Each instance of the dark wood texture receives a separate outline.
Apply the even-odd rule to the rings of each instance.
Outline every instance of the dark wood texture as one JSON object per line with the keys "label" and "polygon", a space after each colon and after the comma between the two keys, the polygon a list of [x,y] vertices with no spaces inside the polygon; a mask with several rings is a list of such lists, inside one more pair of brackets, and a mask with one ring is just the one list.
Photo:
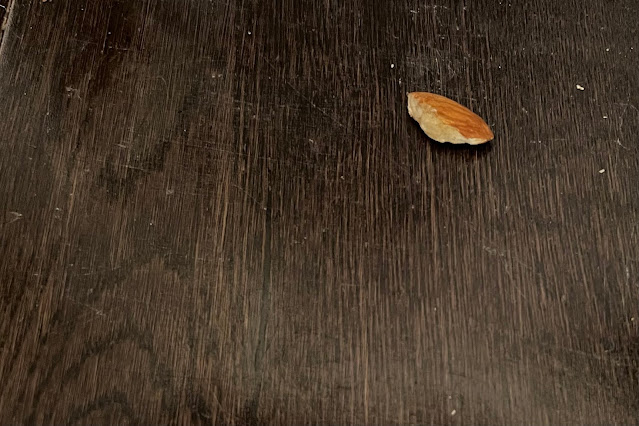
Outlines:
{"label": "dark wood texture", "polygon": [[7,13],[10,7],[9,0],[0,0],[0,47],[2,43],[2,39],[4,32],[4,30],[8,23],[8,20],[4,19],[9,16],[8,15]]}
{"label": "dark wood texture", "polygon": [[[639,72],[639,3],[635,0],[430,1],[244,0],[14,0],[0,48],[0,241],[0,423],[137,424],[357,423],[518,424],[635,424],[639,406]],[[495,142],[475,149],[430,142],[406,113],[406,91],[433,91],[463,103],[485,118],[496,134]]]}

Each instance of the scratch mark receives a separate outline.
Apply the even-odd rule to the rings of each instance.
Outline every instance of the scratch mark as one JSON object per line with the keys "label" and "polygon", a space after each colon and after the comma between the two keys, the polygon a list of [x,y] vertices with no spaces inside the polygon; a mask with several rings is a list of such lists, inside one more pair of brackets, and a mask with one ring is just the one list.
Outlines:
{"label": "scratch mark", "polygon": [[8,212],[9,219],[5,222],[5,225],[10,224],[19,220],[23,218],[23,216],[21,213],[13,211],[9,211],[11,212]]}
{"label": "scratch mark", "polygon": [[96,316],[105,317],[106,317],[106,314],[101,310],[94,307],[78,301],[74,299],[69,296],[65,296],[65,298],[73,303],[84,307],[93,312]]}
{"label": "scratch mark", "polygon": [[617,138],[615,141],[615,143],[621,147],[626,150],[630,150],[630,149],[623,145],[621,142],[620,138]]}
{"label": "scratch mark", "polygon": [[168,83],[164,77],[157,75],[159,76],[152,77],[151,80],[158,80],[162,81],[165,87],[165,93],[167,105],[169,104],[170,98],[170,88]]}
{"label": "scratch mark", "polygon": [[[2,42],[5,30],[9,27],[10,23],[13,13],[14,6],[13,8],[13,2],[10,0],[7,5],[8,6],[0,5],[6,11],[2,14],[4,15],[0,23],[0,47],[2,46]],[[19,38],[21,41],[22,39],[20,36]]]}
{"label": "scratch mark", "polygon": [[122,167],[129,169],[142,171],[148,173],[149,173],[152,171],[141,167],[133,166],[126,164],[127,165],[122,165]]}
{"label": "scratch mark", "polygon": [[[345,128],[344,124],[332,117],[325,111],[314,103],[313,101],[304,95],[296,88],[286,79],[285,82],[299,97],[303,99],[307,102],[314,108],[340,127]],[[277,68],[266,58],[262,58],[273,71],[277,73]]]}
{"label": "scratch mark", "polygon": [[272,258],[271,254],[272,246],[272,215],[271,211],[272,207],[272,196],[270,186],[267,182],[265,216],[263,249],[263,262],[262,289],[260,305],[259,328],[258,330],[257,343],[254,360],[254,364],[256,379],[251,399],[249,400],[247,408],[249,419],[256,422],[263,379],[263,366],[267,345],[267,326],[269,321],[271,300],[271,264]]}

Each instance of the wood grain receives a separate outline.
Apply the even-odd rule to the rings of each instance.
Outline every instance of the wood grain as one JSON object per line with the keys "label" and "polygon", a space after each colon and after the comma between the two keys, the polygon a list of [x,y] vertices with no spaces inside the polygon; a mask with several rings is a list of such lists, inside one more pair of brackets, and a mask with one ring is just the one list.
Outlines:
{"label": "wood grain", "polygon": [[[0,50],[0,206],[3,216],[0,238],[0,422],[15,424],[280,424],[303,423],[538,424],[630,424],[638,420],[639,370],[639,120],[638,2],[552,1],[379,2],[318,0],[233,1],[15,0]],[[405,111],[407,91],[432,91],[462,102],[489,122],[496,138],[480,148],[442,146],[429,142]]]}
{"label": "wood grain", "polygon": [[9,20],[12,3],[8,0],[0,0],[0,47],[2,44],[2,40],[5,30],[9,23]]}

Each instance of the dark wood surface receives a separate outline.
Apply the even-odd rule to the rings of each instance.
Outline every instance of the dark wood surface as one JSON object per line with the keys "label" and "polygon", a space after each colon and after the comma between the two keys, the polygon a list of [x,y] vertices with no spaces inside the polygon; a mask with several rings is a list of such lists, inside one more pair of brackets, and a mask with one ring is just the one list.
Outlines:
{"label": "dark wood surface", "polygon": [[[639,72],[639,5],[636,0],[431,1],[291,0],[82,0],[0,0],[6,24],[0,49],[0,239],[0,424],[213,424],[360,423],[485,424],[636,424],[639,405]],[[435,91],[467,105],[487,120],[497,135],[493,143],[474,149],[430,142],[406,113],[406,91]]]}

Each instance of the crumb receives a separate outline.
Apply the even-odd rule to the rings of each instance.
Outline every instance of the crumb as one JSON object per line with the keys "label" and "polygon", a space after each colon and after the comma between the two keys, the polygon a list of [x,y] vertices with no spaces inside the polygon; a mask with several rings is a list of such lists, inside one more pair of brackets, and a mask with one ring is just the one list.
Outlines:
{"label": "crumb", "polygon": [[582,86],[578,84],[577,83],[576,87],[578,90],[583,91],[586,89]]}

